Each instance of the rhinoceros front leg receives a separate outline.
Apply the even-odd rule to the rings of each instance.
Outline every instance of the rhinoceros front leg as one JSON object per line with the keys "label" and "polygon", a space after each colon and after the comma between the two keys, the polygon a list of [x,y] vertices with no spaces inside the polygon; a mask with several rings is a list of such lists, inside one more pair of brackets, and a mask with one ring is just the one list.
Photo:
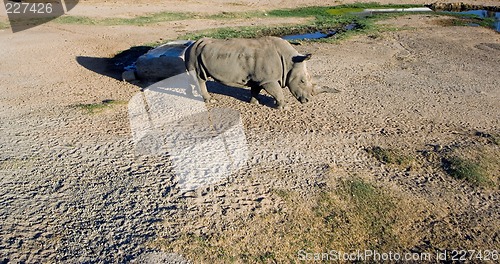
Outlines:
{"label": "rhinoceros front leg", "polygon": [[258,85],[253,85],[255,86],[251,86],[251,96],[250,103],[255,104],[259,104],[260,102],[258,98],[259,94],[262,89],[262,87]]}
{"label": "rhinoceros front leg", "polygon": [[286,108],[285,103],[283,92],[283,88],[277,83],[279,82],[273,82],[262,85],[262,86],[271,96],[275,98],[276,102],[276,107],[279,109],[284,109]]}

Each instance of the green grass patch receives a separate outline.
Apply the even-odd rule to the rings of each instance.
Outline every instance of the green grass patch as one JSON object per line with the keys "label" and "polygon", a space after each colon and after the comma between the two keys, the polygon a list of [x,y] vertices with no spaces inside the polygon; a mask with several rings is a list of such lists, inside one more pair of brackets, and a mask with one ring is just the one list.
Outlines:
{"label": "green grass patch", "polygon": [[[296,25],[288,25],[269,27],[258,26],[248,27],[231,27],[198,31],[189,33],[178,38],[189,39],[196,40],[203,37],[218,38],[218,39],[231,38],[253,38],[265,36],[278,36],[302,34],[319,31],[324,32],[337,31],[336,35],[333,37],[307,41],[326,42],[335,42],[359,34],[378,34],[382,32],[391,30],[375,24],[376,21],[399,16],[406,15],[406,13],[378,14],[367,17],[358,17],[350,12],[355,11],[362,10],[366,8],[407,8],[416,6],[414,5],[381,5],[370,3],[368,4],[362,4],[344,5],[336,7],[304,7],[300,8],[272,10],[266,14],[270,17],[312,17],[313,20],[304,24]],[[342,30],[348,24],[357,24],[356,28],[352,30]],[[233,16],[233,13],[229,13],[225,16]]]}
{"label": "green grass patch", "polygon": [[348,8],[355,9],[375,9],[380,8],[378,9],[395,8],[406,8],[419,7],[423,7],[423,5],[421,4],[380,4],[376,2],[369,2],[367,3],[356,3],[341,5],[330,7],[332,9],[350,9]]}
{"label": "green grass patch", "polygon": [[74,105],[75,108],[80,109],[87,113],[88,114],[95,114],[103,112],[103,111],[116,105],[124,104],[126,102],[120,101],[106,99],[99,103],[81,104]]}
{"label": "green grass patch", "polygon": [[[367,8],[409,8],[421,5],[380,5],[376,3],[354,3],[356,4],[323,7],[319,6],[272,10],[268,12],[259,11],[247,12],[223,12],[214,14],[160,12],[132,18],[96,18],[76,16],[63,16],[55,20],[58,23],[87,25],[100,25],[104,26],[117,25],[135,25],[140,26],[169,21],[191,19],[235,19],[239,18],[248,19],[259,17],[263,17],[286,18],[290,17],[305,18],[312,18],[312,20],[303,24],[297,25],[288,25],[269,27],[258,26],[250,27],[233,27],[214,29],[192,32],[179,37],[179,39],[189,39],[196,40],[202,37],[207,37],[223,39],[226,38],[254,38],[264,36],[279,36],[301,34],[319,31],[324,32],[337,31],[336,35],[329,38],[314,40],[310,41],[327,42],[335,42],[359,34],[377,34],[386,30],[373,23],[381,19],[394,17],[400,15],[405,15],[404,13],[386,14],[381,14],[365,17],[360,17],[353,14]],[[353,30],[347,31],[343,30],[344,25],[353,24],[359,25]],[[153,43],[154,47],[163,43]]]}
{"label": "green grass patch", "polygon": [[221,39],[230,38],[255,38],[268,35],[271,35],[274,29],[269,27],[233,27],[231,28],[223,28],[211,29],[193,32],[182,36],[178,39],[186,39],[197,40],[201,38],[206,37]]}
{"label": "green grass patch", "polygon": [[471,137],[464,140],[464,142],[446,146],[435,147],[434,151],[422,151],[427,161],[431,163],[433,167],[439,167],[448,175],[455,179],[468,182],[474,186],[489,189],[494,189],[500,186],[500,148],[496,141],[496,133],[492,134],[480,131],[476,131]]}
{"label": "green grass patch", "polygon": [[172,21],[191,19],[196,18],[196,15],[192,13],[159,12],[161,13],[154,13],[142,16],[139,16],[131,18],[97,18],[81,16],[62,16],[56,19],[55,18],[55,22],[63,24],[69,24],[92,25],[106,26],[121,25],[130,25],[143,26],[149,24]]}
{"label": "green grass patch", "polygon": [[[287,25],[270,27],[268,26],[256,26],[234,27],[211,29],[192,32],[182,36],[178,39],[186,39],[197,40],[203,37],[207,37],[219,39],[232,38],[256,38],[266,36],[280,36],[302,34],[319,31],[324,32],[337,31],[336,37],[314,40],[312,41],[328,42],[332,42],[346,34],[356,34],[360,32],[368,30],[373,24],[366,21],[356,21],[351,18],[343,17],[333,18],[335,17],[329,17],[327,18],[313,21],[306,24],[298,25]],[[343,29],[347,24],[356,23],[357,25],[356,29],[346,31]]]}
{"label": "green grass patch", "polygon": [[318,20],[326,20],[333,15],[338,17],[348,15],[353,11],[361,10],[366,8],[411,7],[416,5],[380,5],[375,3],[344,5],[334,7],[305,7],[290,9],[280,9],[267,12],[260,11],[244,12],[223,12],[216,14],[204,14],[188,12],[184,13],[170,12],[165,12],[153,13],[141,16],[130,18],[100,18],[80,16],[71,16],[65,15],[54,20],[59,23],[66,24],[97,25],[107,26],[116,25],[136,25],[140,26],[155,23],[180,20],[193,19],[226,19],[245,18],[268,17],[314,17]]}
{"label": "green grass patch", "polygon": [[274,17],[311,17],[326,16],[328,15],[327,11],[330,7],[300,7],[300,8],[272,10],[268,12],[268,15]]}
{"label": "green grass patch", "polygon": [[62,16],[56,19],[55,18],[55,22],[63,24],[72,24],[91,25],[98,25],[99,23],[103,23],[102,21],[106,20],[104,19],[100,19],[82,16]]}
{"label": "green grass patch", "polygon": [[278,17],[314,17],[318,18],[324,16],[329,16],[333,15],[335,16],[352,15],[352,13],[360,12],[368,8],[372,9],[381,8],[402,8],[421,7],[422,5],[395,4],[391,5],[381,5],[377,3],[355,3],[353,4],[341,5],[333,7],[329,6],[321,7],[323,6],[304,7],[289,9],[283,9],[273,10],[267,13],[269,16]]}
{"label": "green grass patch", "polygon": [[180,39],[190,39],[195,40],[199,39],[203,37],[207,37],[220,39],[231,38],[256,38],[266,36],[279,36],[299,34],[303,34],[308,32],[321,31],[326,31],[335,30],[334,26],[341,28],[343,24],[333,24],[331,25],[296,25],[272,27],[245,27],[223,28],[206,30],[189,33],[185,35],[180,37]]}
{"label": "green grass patch", "polygon": [[417,6],[421,6],[419,5],[381,5],[377,3],[355,3],[353,4],[343,5],[332,7],[331,7],[325,11],[331,15],[338,16],[353,15],[354,13],[358,13],[363,11],[365,9],[389,8],[409,8]]}
{"label": "green grass patch", "polygon": [[0,21],[0,29],[6,29],[10,28],[10,24],[7,22]]}
{"label": "green grass patch", "polygon": [[328,14],[338,16],[343,15],[356,13],[361,12],[365,9],[362,8],[336,8],[327,10],[327,11]]}
{"label": "green grass patch", "polygon": [[256,18],[261,18],[269,16],[266,12],[262,11],[253,11],[251,12],[223,12],[215,14],[209,15],[204,15],[198,14],[199,19],[200,18],[217,20],[220,19],[235,19]]}
{"label": "green grass patch", "polygon": [[451,156],[442,159],[442,166],[445,171],[452,177],[460,180],[464,180],[473,184],[473,185],[485,187],[490,187],[495,185],[495,183],[490,177],[485,167],[488,167],[490,161],[488,158],[484,158],[477,160],[473,160],[457,156]]}
{"label": "green grass patch", "polygon": [[408,155],[404,155],[401,151],[393,149],[386,149],[379,146],[374,146],[376,147],[367,148],[366,150],[368,154],[369,154],[379,161],[386,164],[390,164],[400,166],[407,166],[411,165],[411,164],[414,159]]}

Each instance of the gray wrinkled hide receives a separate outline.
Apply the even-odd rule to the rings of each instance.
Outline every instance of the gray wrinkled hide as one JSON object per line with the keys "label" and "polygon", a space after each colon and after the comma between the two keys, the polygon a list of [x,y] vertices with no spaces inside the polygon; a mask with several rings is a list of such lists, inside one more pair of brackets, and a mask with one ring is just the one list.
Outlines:
{"label": "gray wrinkled hide", "polygon": [[292,57],[300,55],[288,42],[280,38],[274,37],[264,37],[257,39],[230,39],[222,40],[205,38],[198,41],[186,50],[186,66],[188,71],[195,70],[202,80],[207,80],[210,76],[215,80],[231,86],[247,86],[250,80],[259,85],[275,81],[279,82],[281,87],[285,87],[287,75],[293,66]]}
{"label": "gray wrinkled hide", "polygon": [[197,41],[186,50],[185,54],[186,68],[199,83],[203,98],[210,103],[210,97],[206,89],[205,82],[211,78],[226,85],[239,87],[247,86],[252,88],[252,103],[258,103],[257,96],[261,89],[265,89],[269,94],[275,98],[278,108],[283,108],[285,104],[281,88],[288,87],[294,96],[303,103],[308,101],[314,92],[312,83],[306,69],[305,60],[309,59],[310,55],[305,56],[300,54],[285,40],[275,37],[264,37],[256,39],[229,39],[223,40],[204,38]]}

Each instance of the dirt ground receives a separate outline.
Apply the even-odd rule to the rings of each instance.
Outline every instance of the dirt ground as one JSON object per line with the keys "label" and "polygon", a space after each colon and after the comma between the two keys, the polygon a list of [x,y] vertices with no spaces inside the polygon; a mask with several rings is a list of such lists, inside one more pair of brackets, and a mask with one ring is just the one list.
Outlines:
{"label": "dirt ground", "polygon": [[[163,252],[168,246],[158,246],[155,241],[174,241],[186,233],[204,236],[247,228],[238,222],[288,206],[275,190],[284,190],[295,193],[307,200],[341,179],[356,175],[420,205],[405,210],[422,213],[409,224],[416,235],[403,250],[469,249],[500,250],[500,194],[497,188],[481,188],[450,177],[439,167],[426,164],[404,169],[383,164],[366,153],[365,149],[374,146],[397,149],[416,156],[450,146],[485,147],[498,154],[498,146],[487,142],[477,131],[490,135],[500,135],[500,75],[500,33],[481,27],[449,26],[448,18],[425,15],[411,15],[379,22],[398,29],[370,35],[357,36],[336,44],[308,43],[295,47],[301,52],[315,54],[307,67],[313,75],[323,76],[320,84],[338,88],[342,93],[318,95],[311,103],[301,105],[286,91],[290,110],[280,111],[267,106],[256,106],[230,96],[213,94],[218,101],[207,107],[226,107],[240,111],[251,155],[246,168],[231,176],[228,181],[192,196],[182,196],[175,188],[175,179],[168,156],[145,156],[135,153],[131,139],[127,103],[141,88],[110,77],[106,73],[106,59],[133,46],[170,39],[194,30],[233,25],[294,23],[291,19],[219,20],[174,21],[145,26],[91,26],[50,23],[14,34],[8,29],[0,31],[0,263],[63,263],[126,262],[133,260],[153,260],[159,254],[177,253],[197,263],[196,253],[185,252],[179,247]],[[209,12],[259,10],[310,5],[343,4],[355,1],[223,1],[128,1],[82,1],[70,14],[101,17],[127,17],[150,12],[167,11],[184,11]],[[96,114],[89,114],[76,106],[80,104],[98,103],[110,99],[118,102]],[[77,63],[78,57],[95,57],[92,71]],[[499,1],[471,1],[495,6]],[[500,172],[495,170],[492,177],[498,179]],[[401,1],[400,3],[420,3],[420,1]],[[492,168],[498,169],[498,158]]]}

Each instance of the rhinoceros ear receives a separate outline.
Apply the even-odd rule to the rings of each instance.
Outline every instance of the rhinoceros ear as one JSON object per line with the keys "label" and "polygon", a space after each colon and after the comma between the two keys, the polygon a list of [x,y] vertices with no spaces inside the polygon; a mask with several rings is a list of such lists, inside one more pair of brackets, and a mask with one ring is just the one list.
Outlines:
{"label": "rhinoceros ear", "polygon": [[308,54],[306,55],[302,55],[294,56],[292,59],[292,60],[294,63],[298,63],[308,60],[310,60],[312,56],[312,54]]}

